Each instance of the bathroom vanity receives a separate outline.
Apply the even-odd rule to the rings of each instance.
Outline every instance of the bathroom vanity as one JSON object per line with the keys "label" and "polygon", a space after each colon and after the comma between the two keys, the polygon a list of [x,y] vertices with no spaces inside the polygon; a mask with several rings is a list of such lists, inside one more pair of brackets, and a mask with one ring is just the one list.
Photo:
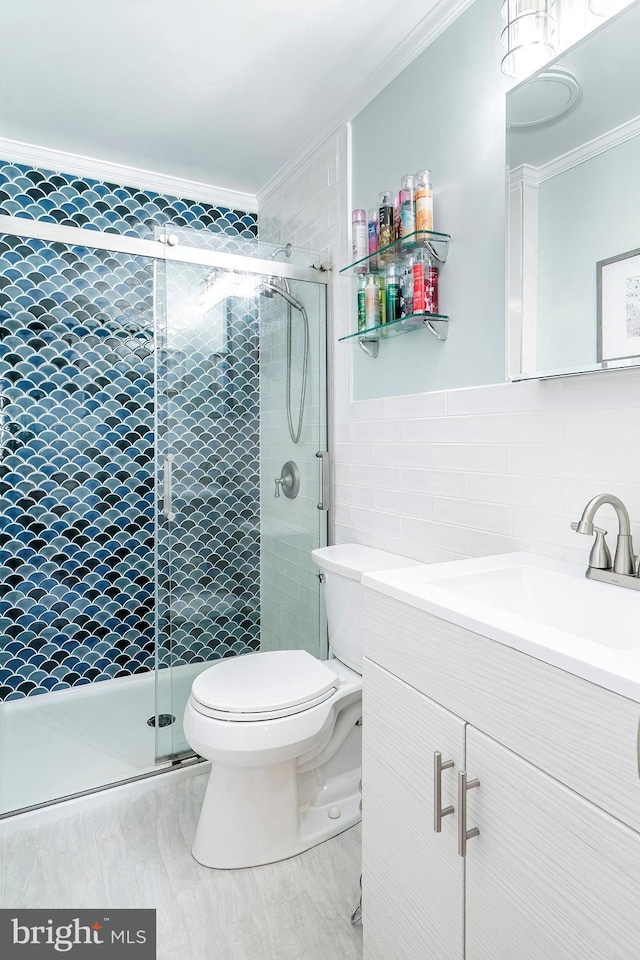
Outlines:
{"label": "bathroom vanity", "polygon": [[[363,728],[363,891],[365,960],[627,960],[640,952],[640,780],[638,774],[638,723],[640,719],[640,621],[631,618],[640,608],[637,592],[585,581],[578,566],[516,554],[373,575],[365,578],[365,648]],[[600,614],[603,618],[631,599],[600,644],[587,635]],[[526,593],[532,609],[519,614]]]}

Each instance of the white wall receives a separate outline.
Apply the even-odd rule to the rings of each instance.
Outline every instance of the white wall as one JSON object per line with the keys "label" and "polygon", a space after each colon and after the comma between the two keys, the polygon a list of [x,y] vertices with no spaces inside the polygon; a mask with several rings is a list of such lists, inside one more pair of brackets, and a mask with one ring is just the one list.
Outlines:
{"label": "white wall", "polygon": [[439,290],[440,310],[451,317],[447,344],[440,344],[428,336],[401,336],[384,345],[374,366],[361,353],[354,358],[354,397],[364,399],[420,391],[492,383],[503,379],[504,361],[503,281],[505,250],[504,236],[505,184],[505,93],[511,83],[500,71],[502,21],[499,0],[476,0],[353,120],[353,206],[366,209],[377,206],[379,190],[399,191],[401,176],[426,167],[431,170],[434,193],[434,227],[452,236],[447,264],[440,269]]}

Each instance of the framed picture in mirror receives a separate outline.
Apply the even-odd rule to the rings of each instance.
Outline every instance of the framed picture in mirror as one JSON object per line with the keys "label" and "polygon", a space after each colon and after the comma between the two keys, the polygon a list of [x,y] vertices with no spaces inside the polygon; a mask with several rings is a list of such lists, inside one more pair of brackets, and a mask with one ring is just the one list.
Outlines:
{"label": "framed picture in mirror", "polygon": [[597,262],[597,285],[598,361],[603,363],[632,358],[640,358],[640,248]]}

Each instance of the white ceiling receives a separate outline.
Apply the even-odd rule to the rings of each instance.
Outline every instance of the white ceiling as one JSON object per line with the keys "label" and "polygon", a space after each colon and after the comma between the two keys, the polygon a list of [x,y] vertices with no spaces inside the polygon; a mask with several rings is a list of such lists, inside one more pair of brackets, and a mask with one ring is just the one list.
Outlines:
{"label": "white ceiling", "polygon": [[0,137],[255,194],[325,124],[346,111],[357,90],[366,86],[383,62],[437,4],[434,0],[202,0],[20,0],[1,1],[3,50],[0,60]]}

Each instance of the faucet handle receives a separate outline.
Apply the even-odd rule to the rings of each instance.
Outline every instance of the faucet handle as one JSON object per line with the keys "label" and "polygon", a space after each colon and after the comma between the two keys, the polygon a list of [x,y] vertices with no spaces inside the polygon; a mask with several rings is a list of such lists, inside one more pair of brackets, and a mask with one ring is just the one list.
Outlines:
{"label": "faucet handle", "polygon": [[[598,535],[606,535],[607,531],[602,528],[596,527],[594,524],[593,528],[593,532]],[[571,529],[574,531],[578,531],[579,526],[579,522],[571,522]]]}
{"label": "faucet handle", "polygon": [[[609,570],[612,566],[612,561],[610,552],[605,538],[607,531],[594,525],[593,530],[595,536],[595,540],[589,558],[589,567],[597,569]],[[573,522],[571,525],[572,530],[577,531],[579,526],[578,522]]]}

